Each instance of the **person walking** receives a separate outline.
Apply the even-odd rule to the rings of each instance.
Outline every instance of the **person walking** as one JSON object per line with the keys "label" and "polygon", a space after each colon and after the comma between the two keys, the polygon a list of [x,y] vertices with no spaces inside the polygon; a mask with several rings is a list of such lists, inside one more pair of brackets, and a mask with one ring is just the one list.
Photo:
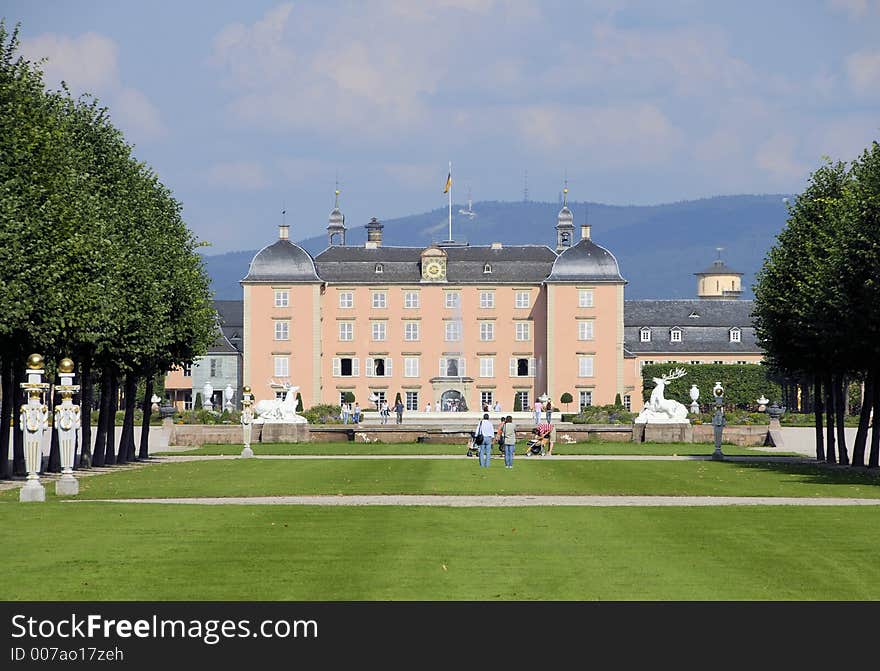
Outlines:
{"label": "person walking", "polygon": [[349,424],[349,419],[351,412],[351,407],[349,403],[343,402],[341,409],[343,424]]}
{"label": "person walking", "polygon": [[477,444],[480,467],[488,468],[490,464],[491,450],[495,433],[493,426],[489,418],[488,413],[484,413],[483,417],[480,421],[474,433],[474,443]]}
{"label": "person walking", "polygon": [[357,424],[360,422],[361,414],[361,409],[358,403],[356,402],[353,409],[353,422]]}
{"label": "person walking", "polygon": [[430,413],[431,411],[431,404],[429,401],[426,405],[425,411],[426,413]]}
{"label": "person walking", "polygon": [[505,466],[509,469],[513,469],[513,462],[516,439],[516,426],[511,415],[508,415],[503,426],[504,452]]}
{"label": "person walking", "polygon": [[399,399],[395,405],[396,419],[396,424],[402,424],[402,421],[404,409],[404,404]]}
{"label": "person walking", "polygon": [[539,424],[541,420],[541,414],[543,410],[543,406],[540,400],[536,400],[534,404],[534,421],[535,425]]}
{"label": "person walking", "polygon": [[548,400],[545,405],[545,419],[546,423],[551,424],[552,413],[553,409],[551,401]]}
{"label": "person walking", "polygon": [[381,422],[383,425],[387,423],[388,418],[390,414],[389,406],[386,400],[381,402],[380,410]]}

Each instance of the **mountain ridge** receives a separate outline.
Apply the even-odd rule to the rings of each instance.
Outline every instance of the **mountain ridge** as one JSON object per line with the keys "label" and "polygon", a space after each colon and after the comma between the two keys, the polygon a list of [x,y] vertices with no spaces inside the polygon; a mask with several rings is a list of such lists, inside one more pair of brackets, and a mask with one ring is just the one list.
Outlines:
{"label": "mountain ridge", "polygon": [[[742,194],[710,197],[655,205],[611,205],[589,202],[571,202],[567,205],[573,211],[576,239],[581,224],[590,223],[592,240],[613,253],[628,284],[626,291],[627,300],[652,298],[661,299],[692,298],[696,296],[696,273],[706,269],[718,256],[717,247],[723,248],[720,254],[727,264],[743,274],[743,298],[751,298],[754,278],[787,218],[786,194]],[[481,201],[473,203],[474,219],[457,214],[464,204],[453,204],[453,238],[474,245],[486,245],[496,241],[511,245],[536,244],[555,248],[557,214],[563,203],[528,201]],[[426,212],[383,221],[383,243],[390,246],[426,246],[446,239],[448,235],[448,210],[444,207]],[[241,300],[240,281],[247,273],[250,262],[259,249],[203,256],[216,299]],[[327,247],[326,234],[302,239],[296,243],[314,256]],[[365,225],[347,223],[347,245],[362,246],[366,240]],[[274,236],[265,241],[265,246],[274,242]]]}

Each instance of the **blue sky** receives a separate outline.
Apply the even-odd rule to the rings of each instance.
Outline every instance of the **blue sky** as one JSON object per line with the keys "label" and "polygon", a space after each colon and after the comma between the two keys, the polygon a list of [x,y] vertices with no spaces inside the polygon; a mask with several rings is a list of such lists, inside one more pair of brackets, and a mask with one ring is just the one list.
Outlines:
{"label": "blue sky", "polygon": [[114,122],[184,204],[185,219],[213,253],[259,247],[273,239],[283,206],[295,240],[324,231],[338,175],[347,225],[354,226],[445,206],[444,185],[449,160],[453,162],[454,200],[509,200],[522,200],[526,172],[530,200],[555,201],[567,176],[571,199],[616,204],[655,204],[722,194],[799,192],[824,155],[850,161],[880,133],[880,0],[705,1],[399,0],[269,2],[263,1],[6,0],[0,13],[10,25],[21,22],[24,53],[30,58],[46,57],[46,83],[54,88],[63,78],[75,92],[90,91],[109,106]]}

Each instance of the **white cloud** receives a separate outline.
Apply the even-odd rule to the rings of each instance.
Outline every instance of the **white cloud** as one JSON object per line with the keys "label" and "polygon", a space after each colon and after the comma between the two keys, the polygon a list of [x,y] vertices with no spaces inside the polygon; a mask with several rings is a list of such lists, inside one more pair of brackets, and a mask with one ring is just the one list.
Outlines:
{"label": "white cloud", "polygon": [[880,92],[880,50],[865,50],[851,55],[847,60],[847,74],[850,85],[858,94],[868,96],[877,96]]}
{"label": "white cloud", "polygon": [[207,183],[216,187],[241,191],[261,190],[269,186],[270,182],[261,164],[251,161],[220,162],[211,166],[207,172],[206,177]]}
{"label": "white cloud", "polygon": [[829,4],[832,10],[840,11],[846,13],[850,19],[856,20],[865,16],[872,11],[880,11],[880,0],[830,0]]}
{"label": "white cloud", "polygon": [[755,164],[767,174],[769,179],[774,186],[783,186],[794,183],[807,175],[810,169],[810,165],[794,156],[798,147],[796,138],[792,135],[782,132],[777,132],[759,146],[755,154]]}
{"label": "white cloud", "polygon": [[49,88],[57,88],[63,80],[74,94],[91,93],[109,108],[112,117],[118,126],[132,134],[135,141],[163,138],[168,133],[158,109],[141,90],[124,85],[119,71],[118,58],[119,46],[111,38],[91,32],[74,37],[49,33],[22,40],[22,53],[30,60],[48,59],[41,66],[44,73],[44,81]]}

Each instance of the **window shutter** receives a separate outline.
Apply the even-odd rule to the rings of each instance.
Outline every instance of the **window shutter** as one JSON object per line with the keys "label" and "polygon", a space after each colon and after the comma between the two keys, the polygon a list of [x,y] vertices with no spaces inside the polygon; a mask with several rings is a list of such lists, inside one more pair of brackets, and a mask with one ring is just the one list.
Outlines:
{"label": "window shutter", "polygon": [[466,374],[465,361],[467,361],[463,358],[459,358],[459,376],[464,377]]}
{"label": "window shutter", "polygon": [[352,376],[359,376],[359,359],[357,358],[352,358]]}
{"label": "window shutter", "polygon": [[386,358],[385,361],[385,376],[387,377],[391,377],[392,375],[392,359],[390,358]]}
{"label": "window shutter", "polygon": [[533,357],[529,359],[529,376],[531,377],[535,377],[536,375],[536,359]]}
{"label": "window shutter", "polygon": [[514,358],[509,358],[509,377],[517,377],[517,360]]}
{"label": "window shutter", "polygon": [[365,363],[365,377],[374,377],[374,362],[372,358],[366,358]]}
{"label": "window shutter", "polygon": [[341,363],[340,358],[333,357],[332,362],[332,375],[335,377],[339,377],[341,374]]}
{"label": "window shutter", "polygon": [[444,377],[446,376],[446,359],[444,358],[440,358],[439,361],[439,376]]}

